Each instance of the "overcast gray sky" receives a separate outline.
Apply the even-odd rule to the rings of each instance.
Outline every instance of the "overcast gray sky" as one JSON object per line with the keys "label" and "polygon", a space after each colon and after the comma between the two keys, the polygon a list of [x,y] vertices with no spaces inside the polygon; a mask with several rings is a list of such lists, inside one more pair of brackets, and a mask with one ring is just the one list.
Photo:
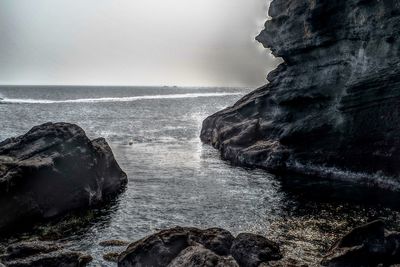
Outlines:
{"label": "overcast gray sky", "polygon": [[253,39],[262,28],[267,16],[268,0],[34,0],[0,0],[0,84],[68,84],[91,85],[170,85],[193,86],[257,86],[265,83],[265,75],[275,66],[276,60]]}

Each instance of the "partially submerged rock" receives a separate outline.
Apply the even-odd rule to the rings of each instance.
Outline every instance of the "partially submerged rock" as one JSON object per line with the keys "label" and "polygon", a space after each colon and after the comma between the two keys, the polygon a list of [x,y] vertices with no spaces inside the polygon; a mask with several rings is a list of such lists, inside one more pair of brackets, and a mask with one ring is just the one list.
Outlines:
{"label": "partially submerged rock", "polygon": [[92,259],[91,257],[85,254],[79,252],[63,251],[54,252],[45,254],[39,254],[29,257],[12,261],[6,262],[5,263],[7,267],[82,267],[87,265]]}
{"label": "partially submerged rock", "polygon": [[135,242],[128,246],[125,252],[121,253],[118,263],[119,267],[137,267],[142,266],[163,267],[168,266],[173,267],[194,266],[192,267],[215,266],[250,267],[271,260],[277,260],[282,258],[278,245],[261,236],[246,234],[241,234],[235,239],[232,234],[225,230],[217,228],[202,230],[195,228],[189,228],[177,227],[170,229],[164,230]]}
{"label": "partially submerged rock", "polygon": [[84,253],[66,250],[60,245],[55,243],[34,241],[36,242],[25,242],[14,244],[8,247],[6,254],[1,256],[0,259],[6,266],[11,267],[81,267],[85,266],[92,261],[92,257]]}
{"label": "partially submerged rock", "polygon": [[392,232],[385,230],[383,221],[377,220],[359,227],[356,227],[343,237],[337,241],[335,245],[331,249],[322,262],[322,265],[332,267],[361,266],[387,266],[396,264],[400,264],[400,233]]}
{"label": "partially submerged rock", "polygon": [[14,244],[11,245],[6,248],[6,253],[0,257],[2,261],[9,261],[14,260],[20,258],[25,258],[33,255],[46,253],[50,253],[62,249],[62,247],[58,244],[51,242],[32,241],[30,242],[22,242]]}
{"label": "partially submerged rock", "polygon": [[103,259],[110,262],[118,262],[118,260],[120,253],[116,252],[110,252],[108,253],[107,253],[103,255]]}
{"label": "partially submerged rock", "polygon": [[117,247],[126,246],[130,243],[128,241],[120,240],[104,240],[106,241],[102,241],[98,244],[101,246],[106,247]]}
{"label": "partially submerged rock", "polygon": [[72,210],[85,209],[102,203],[119,192],[127,182],[127,176],[120,168],[114,157],[110,148],[103,138],[89,140],[84,131],[76,125],[65,123],[48,123],[32,128],[27,134],[14,138],[10,138],[0,143],[0,214],[0,232],[33,223],[33,222],[58,216]]}

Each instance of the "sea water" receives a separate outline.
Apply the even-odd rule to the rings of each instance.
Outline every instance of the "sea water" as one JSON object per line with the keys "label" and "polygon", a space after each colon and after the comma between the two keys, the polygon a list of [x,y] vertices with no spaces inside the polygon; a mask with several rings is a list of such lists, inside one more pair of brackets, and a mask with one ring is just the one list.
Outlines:
{"label": "sea water", "polygon": [[229,230],[234,234],[249,232],[261,234],[281,244],[285,255],[310,264],[316,264],[336,238],[354,226],[379,217],[386,219],[390,228],[395,229],[398,224],[398,195],[374,189],[359,188],[356,184],[298,177],[277,177],[264,171],[235,167],[220,159],[219,153],[211,147],[200,142],[199,136],[202,122],[207,116],[232,104],[250,90],[242,88],[188,88],[166,87],[66,87],[47,86],[42,87],[0,87],[0,140],[26,133],[33,126],[47,122],[66,122],[75,123],[82,127],[90,138],[105,137],[110,145],[121,168],[127,173],[129,182],[125,191],[112,203],[89,214],[83,219],[69,218],[37,230],[19,234],[7,240],[1,240],[5,244],[28,238],[36,238],[61,229],[58,238],[69,248],[87,252],[95,258],[91,265],[117,266],[102,259],[103,254],[121,250],[117,248],[105,248],[98,245],[102,240],[116,239],[134,241],[161,229],[174,226],[219,227]]}

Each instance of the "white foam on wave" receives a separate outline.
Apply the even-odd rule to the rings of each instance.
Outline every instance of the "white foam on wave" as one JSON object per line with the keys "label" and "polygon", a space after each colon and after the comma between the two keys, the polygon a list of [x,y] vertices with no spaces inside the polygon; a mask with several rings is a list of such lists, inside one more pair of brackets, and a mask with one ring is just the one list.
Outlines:
{"label": "white foam on wave", "polygon": [[129,102],[141,100],[164,99],[174,99],[187,98],[210,97],[215,97],[235,95],[240,95],[243,93],[234,92],[223,92],[219,93],[198,93],[176,94],[154,95],[149,95],[126,97],[115,97],[93,98],[74,99],[60,100],[36,99],[10,98],[5,98],[2,100],[0,100],[0,103],[15,104],[46,104],[69,103],[92,103],[115,102]]}
{"label": "white foam on wave", "polygon": [[375,173],[357,172],[335,168],[334,167],[318,166],[310,164],[305,165],[300,163],[296,161],[288,166],[291,170],[314,177],[320,177],[320,178],[336,180],[361,184],[368,187],[375,188],[379,188],[388,190],[393,191],[400,191],[400,177],[388,176],[379,171]]}

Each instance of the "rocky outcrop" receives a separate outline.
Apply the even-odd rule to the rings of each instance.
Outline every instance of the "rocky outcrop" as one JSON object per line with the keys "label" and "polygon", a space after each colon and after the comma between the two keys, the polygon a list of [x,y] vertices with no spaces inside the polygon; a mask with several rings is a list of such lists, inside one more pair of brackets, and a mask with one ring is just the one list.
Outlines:
{"label": "rocky outcrop", "polygon": [[277,244],[268,240],[264,237],[252,234],[240,234],[236,239],[228,231],[217,228],[202,230],[195,228],[189,228],[178,227],[170,229],[164,230],[133,243],[119,256],[118,265],[120,267],[150,266],[155,267],[185,267],[227,266],[234,267],[255,267],[267,262],[281,259],[282,255]]}
{"label": "rocky outcrop", "polygon": [[180,252],[177,257],[172,260],[168,265],[168,267],[239,267],[235,260],[231,256],[225,257],[226,256],[221,256],[208,249],[207,249],[200,245],[195,246],[190,246]]}
{"label": "rocky outcrop", "polygon": [[323,266],[335,267],[360,266],[391,266],[396,264],[400,264],[400,233],[387,231],[384,227],[383,221],[378,220],[356,228],[355,228],[346,235],[337,241],[328,254],[322,262]]}
{"label": "rocky outcrop", "polygon": [[23,242],[11,245],[7,249],[6,254],[0,256],[0,260],[8,267],[81,267],[85,266],[92,261],[92,256],[80,252],[68,251],[58,244],[46,242],[31,241],[33,242]]}
{"label": "rocky outcrop", "polygon": [[262,168],[276,172],[291,172],[328,177],[346,178],[348,171],[352,173],[351,177],[375,183],[385,176],[390,187],[394,187],[395,179],[389,178],[400,174],[400,37],[400,1],[342,0],[334,1],[312,0],[273,0],[269,12],[271,19],[265,23],[265,28],[256,39],[270,49],[275,56],[283,58],[284,62],[268,75],[269,84],[248,94],[232,106],[209,117],[204,121],[201,136],[202,141],[220,150],[224,158],[236,164]]}
{"label": "rocky outcrop", "polygon": [[236,259],[240,266],[250,267],[253,266],[255,267],[260,265],[262,263],[280,260],[283,257],[277,244],[261,236],[248,233],[241,233],[234,240],[231,248],[231,252],[232,256]]}
{"label": "rocky outcrop", "polygon": [[76,125],[64,123],[48,123],[32,128],[27,134],[14,138],[8,139],[0,143],[0,215],[0,232],[31,224],[35,221],[51,218],[73,210],[84,209],[100,204],[120,191],[127,182],[127,176],[120,168],[114,158],[112,151],[104,139],[89,140],[84,131]]}

